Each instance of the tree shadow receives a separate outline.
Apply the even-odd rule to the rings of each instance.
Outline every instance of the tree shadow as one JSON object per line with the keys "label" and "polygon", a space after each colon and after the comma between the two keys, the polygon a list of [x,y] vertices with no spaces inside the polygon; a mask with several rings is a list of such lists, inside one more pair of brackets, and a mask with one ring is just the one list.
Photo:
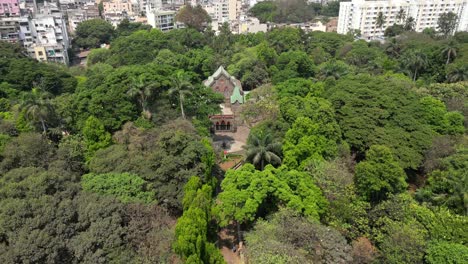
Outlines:
{"label": "tree shadow", "polygon": [[232,136],[224,135],[217,135],[215,134],[213,138],[213,143],[216,149],[229,150],[235,142],[234,138]]}

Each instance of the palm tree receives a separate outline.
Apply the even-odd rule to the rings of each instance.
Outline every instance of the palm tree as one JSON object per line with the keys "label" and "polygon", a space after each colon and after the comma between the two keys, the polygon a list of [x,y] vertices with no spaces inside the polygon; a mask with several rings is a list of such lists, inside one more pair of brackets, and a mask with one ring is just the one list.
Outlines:
{"label": "palm tree", "polygon": [[396,17],[400,23],[405,20],[406,16],[405,10],[402,7],[398,12],[396,16]]}
{"label": "palm tree", "polygon": [[191,94],[191,90],[193,89],[193,85],[191,84],[190,79],[187,74],[186,75],[183,71],[179,71],[174,75],[176,76],[172,76],[172,87],[169,91],[170,95],[175,93],[178,94],[181,113],[183,119],[186,119],[186,116],[184,110],[183,104],[185,100],[185,96]]}
{"label": "palm tree", "polygon": [[428,60],[426,54],[418,50],[411,50],[404,55],[403,58],[402,62],[404,67],[405,68],[409,71],[411,78],[412,76],[413,81],[417,81],[416,80],[420,71],[425,69],[428,65]]}
{"label": "palm tree", "polygon": [[273,141],[273,136],[269,133],[259,133],[258,135],[252,134],[249,139],[248,144],[244,147],[247,151],[246,160],[256,166],[259,166],[262,171],[267,164],[281,164],[281,159],[278,154],[281,153],[281,144]]}
{"label": "palm tree", "polygon": [[468,65],[464,64],[459,67],[454,67],[449,70],[447,74],[447,81],[451,83],[464,81],[468,81]]}
{"label": "palm tree", "polygon": [[443,49],[442,52],[442,54],[446,56],[447,58],[446,64],[449,64],[451,59],[455,59],[455,58],[457,55],[457,46],[455,41],[451,40],[452,41],[449,41]]}
{"label": "palm tree", "polygon": [[51,94],[44,92],[37,88],[33,88],[31,92],[24,97],[20,108],[26,110],[26,118],[32,121],[40,122],[42,129],[44,135],[47,131],[47,120],[51,115],[53,111],[50,101]]}
{"label": "palm tree", "polygon": [[382,28],[385,23],[385,17],[383,13],[381,12],[379,12],[376,18],[375,24],[378,28],[382,29]]}
{"label": "palm tree", "polygon": [[154,83],[150,83],[146,82],[143,75],[141,75],[137,78],[132,78],[132,82],[128,91],[126,92],[132,97],[136,97],[136,98],[142,109],[142,114],[144,118],[151,119],[151,118],[152,113],[149,111],[148,106],[148,102],[153,94],[154,87],[158,86]]}
{"label": "palm tree", "polygon": [[392,38],[391,37],[390,42],[388,42],[386,47],[385,50],[387,54],[395,58],[400,56],[401,50],[402,50],[402,46],[400,42],[397,38]]}
{"label": "palm tree", "polygon": [[414,31],[415,25],[415,20],[412,16],[408,17],[405,23],[404,28],[405,31]]}

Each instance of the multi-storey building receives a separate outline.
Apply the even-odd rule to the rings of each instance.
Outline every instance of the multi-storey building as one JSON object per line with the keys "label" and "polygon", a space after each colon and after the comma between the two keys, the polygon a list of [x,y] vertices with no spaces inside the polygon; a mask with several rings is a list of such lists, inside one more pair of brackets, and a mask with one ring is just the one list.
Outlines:
{"label": "multi-storey building", "polygon": [[69,41],[66,24],[65,20],[57,5],[46,2],[44,2],[44,5],[39,8],[37,14],[34,14],[33,18],[24,21],[20,24],[21,30],[21,34],[24,38],[23,45],[27,50],[30,56],[35,58],[40,61],[56,62],[59,63],[68,64],[69,60],[68,53]]}
{"label": "multi-storey building", "polygon": [[0,0],[0,40],[11,42],[15,43],[20,41],[19,34],[19,22],[21,18],[20,15],[19,0]]}
{"label": "multi-storey building", "polygon": [[124,19],[129,19],[133,17],[134,15],[132,2],[128,0],[111,0],[109,1],[103,1],[103,13],[105,20],[109,22],[115,27]]}
{"label": "multi-storey building", "polygon": [[43,61],[55,62],[67,64],[69,60],[68,55],[69,41],[65,21],[57,5],[46,2],[38,8],[36,5],[30,6],[28,1],[20,3],[16,0],[0,0],[0,6],[2,6],[0,18],[0,40],[20,43],[26,50],[29,56],[38,60]]}
{"label": "multi-storey building", "polygon": [[147,23],[153,27],[154,28],[160,29],[162,31],[167,31],[175,28],[175,21],[176,11],[170,10],[152,9],[150,10],[148,6],[147,8],[146,14],[147,18]]}
{"label": "multi-storey building", "polygon": [[95,3],[83,3],[83,4],[74,8],[63,11],[67,15],[68,19],[68,28],[70,33],[73,33],[75,31],[78,24],[84,21],[97,18],[100,18],[98,7],[99,6]]}
{"label": "multi-storey building", "polygon": [[[379,38],[383,38],[385,29],[394,24],[403,24],[405,20],[398,14],[403,13],[406,20],[409,16],[414,19],[414,30],[420,32],[427,28],[432,28],[437,29],[438,21],[441,14],[449,12],[455,13],[458,17],[457,26],[455,31],[468,31],[468,0],[375,0],[371,1],[367,0],[353,0],[350,2],[341,2],[337,30],[338,33],[345,34],[353,30],[359,30],[362,37],[368,40]],[[379,16],[384,18],[381,26],[376,23]]]}
{"label": "multi-storey building", "polygon": [[0,0],[0,17],[7,16],[5,17],[14,16],[19,16],[20,14],[19,0]]}

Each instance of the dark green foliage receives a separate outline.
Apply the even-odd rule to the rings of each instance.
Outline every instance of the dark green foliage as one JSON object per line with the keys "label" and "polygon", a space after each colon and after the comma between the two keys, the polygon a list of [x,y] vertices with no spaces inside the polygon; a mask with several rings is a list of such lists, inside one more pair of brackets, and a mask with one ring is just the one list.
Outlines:
{"label": "dark green foliage", "polygon": [[166,36],[161,31],[154,29],[150,31],[137,31],[127,36],[123,36],[116,39],[112,42],[111,51],[112,55],[108,61],[111,65],[116,66],[139,64],[145,64],[151,62],[156,56],[158,50],[166,46]]}
{"label": "dark green foliage", "polygon": [[338,159],[333,161],[317,163],[307,168],[307,169],[317,185],[321,189],[329,203],[329,208],[324,218],[325,222],[338,230],[349,240],[353,240],[363,236],[368,236],[370,232],[369,222],[367,212],[370,208],[370,204],[357,195],[353,180],[353,174],[346,165],[345,160]]}
{"label": "dark green foliage", "polygon": [[374,77],[363,75],[342,78],[336,84],[328,89],[327,96],[332,103],[336,110],[336,118],[343,134],[344,139],[350,144],[351,148],[361,154],[372,145],[376,144],[385,145],[391,148],[395,156],[403,168],[418,168],[422,161],[424,151],[429,147],[434,132],[422,117],[417,95],[410,91],[410,82],[398,76]]}
{"label": "dark green foliage", "polygon": [[[249,10],[249,13],[253,16],[257,17],[263,23],[267,22],[284,23],[298,23],[307,21],[311,20],[314,16],[316,12],[315,12],[312,4],[308,4],[306,0],[273,0],[271,1],[263,1],[258,3]],[[326,14],[334,14],[333,8],[332,6],[329,10],[325,11]]]}
{"label": "dark green foliage", "polygon": [[[192,125],[186,121],[177,120],[160,128],[145,130],[137,128],[131,124],[124,126],[124,130],[115,134],[116,145],[97,151],[94,158],[90,160],[89,165],[91,172],[99,174],[112,172],[117,173],[127,172],[136,174],[148,182],[150,189],[156,191],[156,198],[159,203],[173,210],[178,211],[182,208],[181,203],[183,195],[182,188],[192,175],[203,175],[203,173],[212,163],[206,164],[201,160],[213,150],[207,149],[196,133]],[[202,180],[207,181],[212,180],[205,178]]]}
{"label": "dark green foliage", "polygon": [[[243,253],[258,263],[461,263],[466,257],[467,230],[466,203],[466,133],[468,111],[466,58],[468,50],[466,33],[447,34],[447,39],[440,38],[435,31],[413,32],[416,20],[399,11],[396,25],[386,34],[399,35],[383,43],[354,41],[359,32],[342,35],[324,32],[305,32],[291,27],[277,28],[265,33],[239,35],[231,33],[227,23],[223,24],[218,35],[211,30],[190,28],[161,32],[140,24],[123,21],[115,31],[104,21],[86,23],[83,31],[104,26],[77,38],[83,46],[110,43],[110,49],[96,49],[90,53],[88,67],[82,68],[40,63],[28,58],[19,46],[0,42],[0,263],[224,263],[217,247],[226,243],[217,237],[218,226],[239,228],[237,238],[243,240],[241,229],[248,234]],[[248,94],[239,117],[259,139],[253,144],[260,160],[273,161],[269,142],[282,142],[283,157],[280,151],[273,152],[287,164],[277,168],[269,165],[259,172],[250,163],[224,174],[216,165],[218,161],[209,139],[210,115],[219,113],[223,97],[201,83],[221,65],[241,81]],[[294,21],[336,14],[339,2],[323,5],[301,1],[260,2],[256,7],[262,19]],[[378,28],[387,17],[379,16]],[[174,216],[181,216],[176,227]]]}
{"label": "dark green foliage", "polygon": [[29,133],[23,133],[18,137],[10,140],[4,147],[3,154],[2,153],[3,159],[0,163],[0,172],[4,173],[11,169],[21,167],[41,167],[46,168],[51,160],[54,152],[54,149],[49,141],[39,134]]}
{"label": "dark green foliage", "polygon": [[350,253],[351,248],[347,243],[345,239],[338,231],[324,226],[316,222],[312,222],[298,215],[293,211],[286,209],[280,209],[280,211],[272,215],[266,220],[258,220],[254,227],[246,236],[246,242],[250,261],[257,263],[346,263],[352,260]]}
{"label": "dark green foliage", "polygon": [[435,205],[446,207],[462,215],[468,213],[468,206],[466,198],[466,183],[468,180],[468,150],[465,142],[464,144],[459,146],[454,154],[440,160],[439,168],[431,172],[428,179],[427,184],[424,188],[419,189],[416,196],[417,200],[428,202]]}
{"label": "dark green foliage", "polygon": [[386,199],[391,194],[401,193],[407,188],[407,184],[405,181],[406,176],[404,171],[394,159],[390,150],[390,149],[384,146],[374,145],[366,153],[366,157],[365,161],[360,162],[356,167],[355,181],[358,193],[368,201],[376,203]]}
{"label": "dark green foliage", "polygon": [[102,44],[106,43],[107,44],[109,43],[114,33],[114,29],[112,25],[108,22],[102,19],[90,19],[78,24],[75,34],[74,43],[82,48],[98,48]]}
{"label": "dark green foliage", "polygon": [[137,22],[131,22],[130,23],[128,19],[123,19],[118,25],[115,31],[116,36],[127,36],[131,34],[136,31],[143,30],[149,31],[152,27],[150,25],[144,24]]}
{"label": "dark green foliage", "polygon": [[446,37],[447,37],[452,34],[455,29],[457,25],[458,15],[452,12],[447,12],[449,13],[445,13],[441,14],[438,20],[438,30]]}
{"label": "dark green foliage", "polygon": [[[0,84],[4,82],[9,83],[13,89],[20,91],[28,91],[35,87],[56,95],[65,92],[73,92],[77,83],[76,79],[69,74],[65,69],[59,66],[50,64],[42,64],[30,58],[26,58],[20,49],[16,49],[14,45],[5,43],[0,46],[0,58],[2,58],[0,64]],[[3,53],[9,53],[9,55],[2,56]],[[0,92],[4,92],[2,88]]]}

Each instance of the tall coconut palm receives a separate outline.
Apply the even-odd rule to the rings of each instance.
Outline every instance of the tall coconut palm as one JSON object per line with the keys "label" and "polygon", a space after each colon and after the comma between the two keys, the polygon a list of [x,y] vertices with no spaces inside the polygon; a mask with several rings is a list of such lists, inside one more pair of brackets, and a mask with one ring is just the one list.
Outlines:
{"label": "tall coconut palm", "polygon": [[454,67],[448,70],[447,75],[447,81],[451,83],[464,81],[468,81],[468,65],[464,64],[459,67]]}
{"label": "tall coconut palm", "polygon": [[442,51],[442,54],[447,57],[446,64],[449,64],[451,59],[454,60],[457,55],[457,46],[455,41],[451,40],[445,46]]}
{"label": "tall coconut palm", "polygon": [[385,17],[383,13],[381,12],[379,12],[377,16],[375,21],[375,25],[379,28],[382,29],[382,28],[386,21],[385,22]]}
{"label": "tall coconut palm", "polygon": [[151,119],[151,115],[152,115],[148,108],[148,102],[153,94],[155,86],[156,87],[157,87],[156,83],[151,82],[147,82],[144,77],[144,76],[141,75],[137,78],[132,78],[132,82],[131,82],[129,90],[126,92],[132,97],[136,97],[136,98],[142,109],[142,116],[148,119]]}
{"label": "tall coconut palm", "polygon": [[398,12],[396,16],[396,19],[398,19],[399,23],[403,23],[401,22],[404,21],[406,17],[406,15],[405,11],[402,7]]}
{"label": "tall coconut palm", "polygon": [[405,31],[414,31],[415,26],[415,22],[416,23],[414,18],[410,16],[411,17],[408,17],[405,23],[404,28]]}
{"label": "tall coconut palm", "polygon": [[193,86],[190,81],[190,79],[187,74],[182,71],[178,71],[175,75],[171,77],[172,81],[172,88],[168,90],[170,95],[175,94],[177,93],[180,106],[181,114],[183,119],[186,119],[186,117],[183,104],[184,104],[185,99],[186,95],[188,95],[192,93]]}
{"label": "tall coconut palm", "polygon": [[394,58],[396,58],[400,56],[402,48],[401,42],[396,38],[391,38],[389,42],[387,44],[385,48],[386,53]]}
{"label": "tall coconut palm", "polygon": [[281,164],[281,160],[280,156],[281,150],[281,144],[277,142],[274,142],[273,137],[270,133],[261,133],[257,135],[253,134],[252,133],[247,144],[247,145],[243,147],[247,150],[246,156],[246,160],[262,170],[267,164],[271,164],[276,165]]}
{"label": "tall coconut palm", "polygon": [[51,94],[44,92],[37,88],[33,88],[31,92],[24,97],[20,108],[26,110],[26,117],[31,121],[40,122],[44,135],[47,131],[47,122],[53,113],[53,109],[50,100]]}
{"label": "tall coconut palm", "polygon": [[428,66],[428,60],[426,54],[418,50],[409,50],[411,51],[405,53],[402,60],[403,67],[409,72],[411,77],[412,77],[413,81],[416,81],[418,74]]}

